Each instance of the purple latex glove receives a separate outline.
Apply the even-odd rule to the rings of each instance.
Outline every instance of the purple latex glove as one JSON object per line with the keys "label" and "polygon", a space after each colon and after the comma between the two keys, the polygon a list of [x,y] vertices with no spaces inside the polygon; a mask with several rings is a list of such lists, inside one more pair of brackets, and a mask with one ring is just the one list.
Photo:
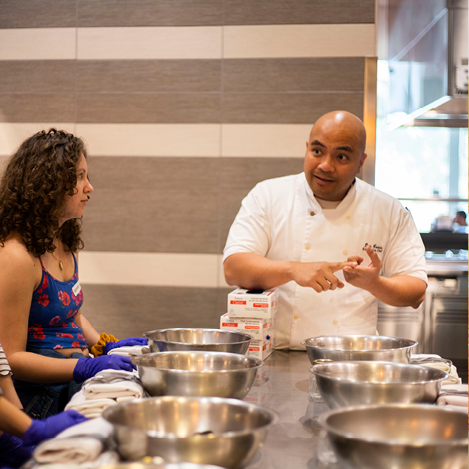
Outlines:
{"label": "purple latex glove", "polygon": [[0,464],[1,468],[16,468],[20,467],[24,464],[31,458],[34,447],[26,446],[22,440],[6,433],[0,435]]}
{"label": "purple latex glove", "polygon": [[28,429],[23,436],[23,443],[27,446],[36,445],[45,439],[49,439],[54,437],[69,427],[88,420],[86,417],[74,410],[67,410],[51,417],[49,417],[44,420],[32,420],[31,426]]}
{"label": "purple latex glove", "polygon": [[110,342],[106,344],[103,351],[103,355],[106,355],[111,349],[127,346],[144,346],[148,343],[147,339],[139,337],[132,337],[114,342]]}
{"label": "purple latex glove", "polygon": [[99,372],[106,369],[124,370],[125,371],[131,372],[137,367],[132,364],[130,358],[118,355],[110,355],[108,356],[104,355],[96,358],[79,358],[77,363],[73,371],[73,378],[75,382],[80,383],[92,377]]}

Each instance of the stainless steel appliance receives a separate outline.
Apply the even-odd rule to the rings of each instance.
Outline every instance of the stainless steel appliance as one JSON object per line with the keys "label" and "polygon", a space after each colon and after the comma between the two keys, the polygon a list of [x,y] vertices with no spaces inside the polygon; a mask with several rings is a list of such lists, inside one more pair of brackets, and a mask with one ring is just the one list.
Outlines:
{"label": "stainless steel appliance", "polygon": [[459,375],[467,383],[468,355],[467,331],[468,327],[468,269],[467,250],[450,250],[444,253],[434,253],[429,250],[426,254],[429,283],[425,300],[418,309],[409,308],[391,307],[380,302],[378,309],[378,330],[380,335],[389,335],[417,340],[420,344],[414,349],[416,353],[434,353],[451,360],[457,368]]}

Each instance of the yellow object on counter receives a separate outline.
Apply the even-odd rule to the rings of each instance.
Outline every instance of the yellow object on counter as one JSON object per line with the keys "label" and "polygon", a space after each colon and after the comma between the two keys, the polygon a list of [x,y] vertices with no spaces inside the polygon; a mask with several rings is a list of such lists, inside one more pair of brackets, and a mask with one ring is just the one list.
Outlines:
{"label": "yellow object on counter", "polygon": [[96,357],[103,355],[104,348],[107,343],[112,342],[117,342],[118,340],[113,335],[104,333],[101,333],[100,338],[97,343],[91,347],[91,353]]}

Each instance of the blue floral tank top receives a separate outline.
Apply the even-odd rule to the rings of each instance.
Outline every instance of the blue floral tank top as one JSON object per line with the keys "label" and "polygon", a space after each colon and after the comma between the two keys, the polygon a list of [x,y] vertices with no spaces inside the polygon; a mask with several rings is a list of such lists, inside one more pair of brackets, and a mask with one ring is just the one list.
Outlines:
{"label": "blue floral tank top", "polygon": [[75,269],[74,275],[70,280],[63,282],[56,279],[45,269],[40,258],[42,269],[42,280],[40,285],[33,293],[28,325],[27,346],[49,349],[72,348],[86,348],[87,346],[82,329],[75,323],[75,316],[83,303],[83,295],[78,278],[78,271],[76,259],[73,254]]}

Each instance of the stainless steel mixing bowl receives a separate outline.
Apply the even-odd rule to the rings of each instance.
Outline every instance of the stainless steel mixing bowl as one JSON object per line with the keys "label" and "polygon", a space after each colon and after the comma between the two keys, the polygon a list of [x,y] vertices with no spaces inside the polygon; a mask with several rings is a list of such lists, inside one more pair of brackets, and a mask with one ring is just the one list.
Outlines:
{"label": "stainless steel mixing bowl", "polygon": [[214,351],[244,354],[248,353],[249,344],[251,340],[251,336],[247,334],[216,329],[176,328],[170,329],[162,329],[146,332],[142,335],[148,339],[148,345],[151,352],[174,351],[188,350],[195,351]]}
{"label": "stainless steel mixing bowl", "polygon": [[249,391],[254,381],[258,368],[262,366],[262,360],[244,355],[230,353],[218,352],[177,351],[153,353],[132,358],[132,363],[136,365],[139,374],[144,387],[151,396],[165,395],[192,396],[212,396],[243,399]]}
{"label": "stainless steel mixing bowl", "polygon": [[172,463],[166,464],[159,464],[139,462],[121,462],[123,463],[107,464],[98,466],[94,469],[224,469],[219,466],[195,464],[186,462],[173,464]]}
{"label": "stainless steel mixing bowl", "polygon": [[329,359],[335,361],[364,360],[373,361],[375,360],[408,363],[410,359],[411,351],[418,344],[415,340],[394,337],[367,335],[336,335],[332,336],[321,336],[309,338],[301,342],[306,348],[309,359],[312,364],[317,359]]}
{"label": "stainless steel mixing bowl", "polygon": [[353,405],[399,403],[432,403],[436,401],[443,380],[449,376],[446,372],[428,367],[398,363],[378,361],[346,361],[342,362],[329,362],[313,366],[312,371],[315,376],[318,389],[323,399],[331,409]]}
{"label": "stainless steel mixing bowl", "polygon": [[319,416],[319,422],[327,430],[330,444],[342,467],[349,469],[468,469],[468,446],[467,413],[446,409],[435,405],[415,404],[387,404],[385,405],[347,407],[330,411]]}
{"label": "stainless steel mixing bowl", "polygon": [[161,396],[117,404],[106,409],[103,413],[103,418],[113,424],[119,452],[125,460],[140,460],[146,456],[159,456],[169,463],[190,462],[200,464],[209,464],[233,469],[242,467],[252,460],[265,438],[268,427],[277,420],[275,414],[269,410],[253,404],[238,400],[213,397],[191,397]]}

